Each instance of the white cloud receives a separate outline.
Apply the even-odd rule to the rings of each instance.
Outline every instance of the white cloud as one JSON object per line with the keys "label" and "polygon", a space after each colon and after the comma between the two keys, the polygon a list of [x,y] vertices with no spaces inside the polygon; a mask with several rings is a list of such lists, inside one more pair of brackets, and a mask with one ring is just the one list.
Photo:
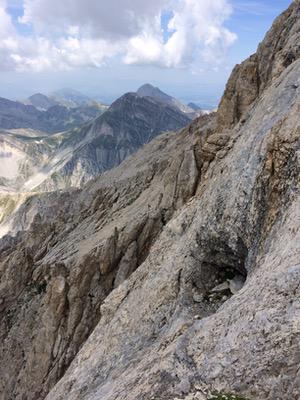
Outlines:
{"label": "white cloud", "polygon": [[125,60],[128,63],[153,63],[170,67],[185,66],[201,56],[206,62],[220,62],[223,54],[226,50],[236,39],[236,35],[228,30],[223,25],[225,21],[230,15],[232,10],[227,0],[214,0],[209,2],[206,0],[180,0],[172,2],[173,6],[172,10],[173,16],[168,25],[169,32],[174,32],[172,36],[164,43],[161,33],[157,30],[154,32],[145,30],[138,35],[130,39]]}
{"label": "white cloud", "polygon": [[45,33],[51,30],[62,31],[62,27],[67,25],[77,26],[82,34],[88,33],[92,36],[98,38],[106,39],[130,37],[139,33],[144,23],[150,21],[158,15],[163,7],[170,1],[168,0],[109,0],[63,0],[24,0],[24,15],[21,21],[33,24],[39,32]]}
{"label": "white cloud", "polygon": [[[24,0],[24,14],[19,20],[20,24],[27,24],[33,32],[29,35],[22,35],[19,28],[14,26],[6,9],[6,0],[0,0],[0,68],[38,71],[50,69],[64,69],[89,66],[98,67],[111,58],[120,56],[126,64],[150,64],[165,67],[184,67],[194,63],[208,62],[216,65],[236,38],[235,34],[223,26],[232,11],[229,0],[161,0],[123,0],[120,7],[120,0],[63,0]],[[167,28],[168,33],[163,32],[162,16],[166,11],[171,15]]]}

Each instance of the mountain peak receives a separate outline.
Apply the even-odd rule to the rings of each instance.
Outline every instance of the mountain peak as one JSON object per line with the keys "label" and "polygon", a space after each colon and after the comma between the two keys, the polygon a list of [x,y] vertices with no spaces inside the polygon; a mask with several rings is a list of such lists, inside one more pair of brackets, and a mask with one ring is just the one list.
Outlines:
{"label": "mountain peak", "polygon": [[144,97],[153,97],[157,99],[165,102],[173,100],[171,99],[173,98],[162,91],[157,87],[155,87],[152,85],[148,83],[147,83],[143,85],[137,90],[137,94]]}
{"label": "mountain peak", "polygon": [[28,102],[31,106],[32,105],[41,111],[45,111],[54,106],[57,105],[57,102],[45,95],[41,93],[35,93],[28,98]]}
{"label": "mountain peak", "polygon": [[139,92],[139,90],[150,89],[155,89],[156,87],[151,84],[147,83],[143,84],[138,90]]}
{"label": "mountain peak", "polygon": [[42,98],[46,99],[47,97],[47,99],[49,98],[45,95],[41,93],[36,93],[32,95],[28,98],[31,99],[38,98]]}
{"label": "mountain peak", "polygon": [[169,95],[162,91],[157,87],[155,87],[152,85],[148,83],[146,83],[139,88],[136,93],[140,96],[143,97],[151,97],[159,101],[164,104],[168,105],[172,107],[175,107],[185,114],[189,114],[192,120],[193,119],[200,115],[199,114],[199,110],[195,110],[192,108],[184,104],[179,100]]}

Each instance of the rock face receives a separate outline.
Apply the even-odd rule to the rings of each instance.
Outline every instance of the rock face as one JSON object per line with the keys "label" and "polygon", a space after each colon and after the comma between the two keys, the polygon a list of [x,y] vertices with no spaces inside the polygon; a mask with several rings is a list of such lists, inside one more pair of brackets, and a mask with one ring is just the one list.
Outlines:
{"label": "rock face", "polygon": [[219,119],[220,129],[226,127],[230,127],[245,117],[250,107],[259,97],[270,83],[276,78],[291,64],[300,57],[300,31],[299,8],[298,1],[294,1],[294,5],[276,19],[272,27],[259,47],[256,54],[253,55],[241,64],[235,67],[229,80],[219,108]]}
{"label": "rock face", "polygon": [[[141,263],[146,258],[153,243],[173,213],[194,194],[198,178],[198,168],[189,134],[187,131],[184,138],[169,134],[151,143],[146,150],[142,150],[112,173],[107,173],[101,180],[87,186],[81,191],[47,194],[42,197],[34,197],[24,204],[23,220],[32,218],[29,231],[16,236],[12,245],[7,237],[2,240],[1,257],[1,272],[3,285],[1,289],[1,314],[4,318],[0,338],[6,341],[1,350],[1,359],[15,359],[9,371],[0,373],[5,388],[11,388],[12,398],[22,398],[24,391],[16,381],[23,382],[26,393],[31,393],[32,398],[42,398],[63,373],[100,318],[100,306],[110,291],[122,283]],[[14,346],[15,334],[22,329],[27,344]],[[19,258],[20,275],[16,283],[12,268],[18,268],[15,257]],[[23,240],[27,240],[28,248],[23,253]],[[56,213],[61,215],[61,221],[52,218]],[[65,207],[67,203],[71,207],[68,213]],[[60,232],[59,238],[53,231]],[[41,362],[41,353],[45,356]],[[45,378],[47,383],[41,386]],[[16,307],[16,300],[21,306]],[[76,242],[81,245],[73,247]],[[6,263],[10,258],[12,263]]]}
{"label": "rock face", "polygon": [[[300,316],[299,291],[300,267],[299,147],[300,131],[300,58],[279,67],[281,58],[275,54],[268,62],[277,64],[276,70],[252,100],[253,93],[237,86],[238,99],[232,91],[237,75],[250,88],[253,76],[235,72],[228,84],[219,111],[196,120],[179,134],[168,133],[155,139],[117,167],[79,189],[31,197],[26,203],[20,215],[27,220],[21,231],[0,241],[0,307],[1,313],[0,344],[0,391],[4,400],[150,400],[201,399],[212,398],[208,393],[235,393],[250,399],[271,400],[298,400],[300,390],[299,363]],[[300,1],[296,0],[275,23],[273,30],[281,29],[282,53],[296,45],[299,31]],[[269,42],[268,48],[277,49],[269,33],[258,52]],[[267,64],[271,72],[275,67]]]}

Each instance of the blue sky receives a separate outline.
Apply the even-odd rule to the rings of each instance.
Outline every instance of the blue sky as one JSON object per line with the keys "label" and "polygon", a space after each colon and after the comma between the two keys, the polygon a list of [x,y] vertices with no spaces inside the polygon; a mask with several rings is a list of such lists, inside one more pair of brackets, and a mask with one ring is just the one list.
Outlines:
{"label": "blue sky", "polygon": [[[8,0],[5,6],[4,26],[2,34],[0,29],[0,61],[2,68],[0,79],[0,96],[11,98],[22,98],[36,92],[47,93],[63,87],[71,87],[108,102],[128,91],[136,90],[143,83],[148,82],[158,86],[163,90],[186,101],[194,101],[203,106],[216,106],[232,68],[255,51],[275,17],[288,7],[291,2],[287,0],[265,0],[261,1],[239,0],[215,0],[211,10],[203,1],[203,15],[199,3],[195,3],[194,9],[179,10],[158,9],[163,1],[154,0],[152,9],[139,0],[134,11],[144,25],[130,25],[124,18],[124,13],[115,16],[114,20],[108,21],[107,15],[112,13],[111,9],[98,8],[93,13],[98,13],[96,21],[89,13],[81,15],[80,8],[66,19],[63,8],[59,16],[53,0],[28,0],[25,12],[23,0]],[[220,41],[212,46],[207,44],[211,40],[209,26],[219,30]],[[27,53],[16,54],[15,44],[1,45],[8,36],[18,42],[19,48],[24,47]],[[161,23],[163,44],[156,40],[157,31],[152,26]],[[183,31],[173,43],[167,43],[177,29]],[[174,29],[166,27],[176,14]],[[193,11],[198,13],[197,20],[191,18],[188,13]],[[161,22],[154,19],[158,11],[161,10]],[[232,6],[232,12],[221,10],[225,6]],[[88,26],[88,30],[78,32],[77,23],[80,28]],[[34,48],[40,46],[39,53],[34,55]],[[68,24],[68,32],[64,31],[60,28]],[[203,55],[194,59],[193,55],[198,52]],[[124,51],[119,53],[118,46],[124,46]],[[55,51],[51,48],[52,41],[56,43]],[[65,39],[72,36],[72,41],[65,43]],[[195,42],[204,39],[201,47]],[[83,2],[87,8],[87,2],[94,6],[91,0]],[[62,57],[62,53],[68,60],[68,66]],[[80,5],[80,0],[73,0],[74,4]],[[104,54],[109,56],[104,59],[99,47]],[[25,14],[24,21],[18,20]],[[141,26],[148,26],[145,32]],[[0,0],[0,11],[2,3],[6,0]],[[49,54],[44,49],[49,47]],[[56,26],[52,21],[58,21]]]}

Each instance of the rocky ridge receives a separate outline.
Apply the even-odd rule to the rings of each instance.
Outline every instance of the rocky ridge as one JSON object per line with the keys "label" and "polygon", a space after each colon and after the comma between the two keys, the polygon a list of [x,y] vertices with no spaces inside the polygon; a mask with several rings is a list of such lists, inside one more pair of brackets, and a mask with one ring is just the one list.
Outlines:
{"label": "rocky ridge", "polygon": [[[169,133],[157,138],[113,170],[90,182],[82,189],[35,196],[26,203],[21,214],[27,217],[26,229],[0,240],[1,347],[0,389],[4,399],[91,400],[161,400],[212,398],[209,393],[233,393],[255,400],[297,400],[299,393],[299,288],[300,268],[299,259],[300,223],[299,191],[300,87],[300,58],[295,49],[290,63],[284,62],[286,53],[298,47],[300,2],[296,0],[284,14],[276,20],[257,54],[235,69],[229,81],[218,112],[198,119],[179,134]],[[263,79],[263,72],[255,82],[256,70],[272,72]]]}

